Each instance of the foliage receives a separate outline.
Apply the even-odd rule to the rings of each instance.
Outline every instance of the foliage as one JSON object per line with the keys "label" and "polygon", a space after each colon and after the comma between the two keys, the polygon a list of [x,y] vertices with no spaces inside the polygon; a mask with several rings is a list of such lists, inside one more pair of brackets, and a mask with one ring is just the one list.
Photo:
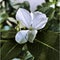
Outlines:
{"label": "foliage", "polygon": [[[47,24],[45,28],[41,30],[39,30],[35,40],[34,43],[30,43],[28,42],[25,44],[18,44],[15,40],[15,36],[17,32],[18,29],[15,28],[19,27],[17,25],[18,21],[17,23],[15,16],[17,9],[14,9],[11,5],[9,0],[7,1],[8,0],[4,0],[0,2],[0,6],[1,4],[0,9],[0,45],[1,43],[0,50],[0,55],[1,53],[0,58],[2,60],[12,60],[14,58],[20,58],[22,60],[35,60],[33,59],[38,60],[59,60],[59,42],[60,30],[59,26],[60,28],[60,7],[58,7],[56,3],[58,2],[56,1],[57,2],[52,1],[54,2],[50,2],[46,0],[48,2],[41,4],[43,5],[39,6],[41,5],[37,6],[37,10],[46,14],[47,15],[49,19]],[[16,5],[20,5],[18,6],[26,9],[30,11],[29,7],[30,9],[30,7],[28,2],[24,2],[20,4],[16,4]],[[53,4],[55,4],[55,8],[50,7],[51,4],[55,3]],[[9,20],[9,17],[13,18],[11,19],[13,20]],[[5,6],[1,5],[4,3]],[[23,28],[21,29],[25,29],[27,28]],[[28,52],[30,53],[27,53]]]}

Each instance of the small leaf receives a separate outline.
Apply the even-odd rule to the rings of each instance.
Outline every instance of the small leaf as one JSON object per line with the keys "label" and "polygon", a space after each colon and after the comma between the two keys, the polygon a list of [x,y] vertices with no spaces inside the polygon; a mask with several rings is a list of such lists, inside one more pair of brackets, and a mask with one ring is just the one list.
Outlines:
{"label": "small leaf", "polygon": [[17,21],[13,18],[12,17],[8,17],[8,20],[16,24],[17,24]]}
{"label": "small leaf", "polygon": [[0,24],[3,23],[7,18],[9,16],[5,13],[1,13],[0,16]]}

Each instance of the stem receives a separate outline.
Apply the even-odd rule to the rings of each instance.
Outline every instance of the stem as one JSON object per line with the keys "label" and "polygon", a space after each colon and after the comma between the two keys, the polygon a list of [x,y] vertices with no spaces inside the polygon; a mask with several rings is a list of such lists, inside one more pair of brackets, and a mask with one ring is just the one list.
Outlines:
{"label": "stem", "polygon": [[1,43],[6,42],[8,42],[8,40],[0,40]]}
{"label": "stem", "polygon": [[52,49],[56,51],[57,53],[58,51],[58,50],[51,46],[39,40],[35,39],[35,41],[44,45],[47,46],[47,47]]}

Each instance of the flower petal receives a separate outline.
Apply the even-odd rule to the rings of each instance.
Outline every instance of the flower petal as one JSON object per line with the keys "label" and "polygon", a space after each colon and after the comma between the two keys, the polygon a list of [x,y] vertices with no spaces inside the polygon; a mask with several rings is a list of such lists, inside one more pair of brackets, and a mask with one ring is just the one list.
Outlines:
{"label": "flower petal", "polygon": [[30,27],[31,18],[30,14],[26,9],[20,8],[19,8],[16,14],[16,19],[22,22],[22,24],[28,28]]}
{"label": "flower petal", "polygon": [[48,20],[48,19],[45,14],[42,13],[37,11],[38,12],[34,12],[34,17],[32,25],[33,28],[39,30],[37,29],[41,29],[44,28]]}
{"label": "flower petal", "polygon": [[31,30],[33,31],[29,31],[28,34],[28,41],[32,43],[33,43],[34,40],[36,36],[37,32],[37,30]]}
{"label": "flower petal", "polygon": [[16,34],[15,39],[17,43],[22,44],[27,42],[28,38],[28,31],[30,30],[24,30],[20,31]]}
{"label": "flower petal", "polygon": [[20,58],[14,58],[11,60],[20,60]]}

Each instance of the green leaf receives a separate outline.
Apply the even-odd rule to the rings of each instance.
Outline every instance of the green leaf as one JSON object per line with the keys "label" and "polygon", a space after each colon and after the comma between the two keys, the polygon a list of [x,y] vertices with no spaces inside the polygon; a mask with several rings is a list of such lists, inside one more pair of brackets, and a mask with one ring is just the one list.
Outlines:
{"label": "green leaf", "polygon": [[4,22],[7,18],[8,17],[7,13],[1,13],[0,16],[0,24]]}
{"label": "green leaf", "polygon": [[44,13],[50,8],[48,7],[41,7],[39,5],[37,10]]}
{"label": "green leaf", "polygon": [[30,12],[30,6],[28,1],[24,1],[23,4],[25,9],[29,10]]}
{"label": "green leaf", "polygon": [[23,1],[25,2],[21,3],[14,4],[14,6],[18,6],[20,8],[24,8],[30,11],[30,6],[28,1]]}
{"label": "green leaf", "polygon": [[7,42],[5,43],[4,43],[1,49],[2,55],[3,58],[5,55],[12,47],[13,45],[14,47],[15,43]]}
{"label": "green leaf", "polygon": [[1,54],[2,60],[11,60],[13,58],[17,57],[20,53],[22,49],[22,46],[24,45],[20,45],[14,42],[15,41],[10,41],[5,43],[4,43],[1,49]]}
{"label": "green leaf", "polygon": [[56,10],[50,7],[46,12],[45,12],[47,16],[49,19],[49,21],[53,19],[54,17],[55,11]]}
{"label": "green leaf", "polygon": [[14,29],[10,29],[12,30],[9,30],[5,31],[7,30],[3,31],[2,29],[1,34],[1,38],[6,38],[7,39],[11,38],[15,38],[16,32],[18,32]]}
{"label": "green leaf", "polygon": [[46,13],[46,11],[49,11],[47,10],[51,7],[49,6],[53,3],[48,2],[47,3],[43,3],[41,7],[40,4],[37,8],[37,10],[41,12]]}
{"label": "green leaf", "polygon": [[[42,31],[42,32],[39,32],[39,34],[38,33],[36,38],[38,39],[38,41],[36,41],[35,42],[31,44],[31,43],[27,43],[28,49],[35,58],[35,59],[40,60],[42,59],[43,60],[41,54],[44,55],[44,58],[46,58],[46,60],[48,59],[46,57],[47,55],[46,53],[47,53],[47,51],[51,50],[51,51],[54,51],[54,52],[58,53],[58,51],[54,45],[58,36],[58,34],[56,32],[52,32],[52,31]],[[41,57],[39,58],[39,57]],[[50,57],[50,58],[52,58]],[[46,54],[46,55],[45,54]],[[54,59],[54,58],[53,59]]]}
{"label": "green leaf", "polygon": [[[43,31],[39,32],[38,37],[37,35],[37,39],[49,45],[53,46],[56,41],[57,37],[58,37],[58,33],[57,33],[53,31],[47,30],[48,31]],[[40,39],[39,37],[40,35]],[[42,37],[43,37],[43,38],[42,39]]]}
{"label": "green leaf", "polygon": [[56,32],[60,32],[60,24],[58,20],[54,20],[54,19],[49,23],[51,24],[49,28],[50,30]]}
{"label": "green leaf", "polygon": [[39,57],[42,50],[42,44],[38,43],[39,42],[29,43],[27,42],[28,49],[33,56],[34,56],[35,60],[38,60],[38,56]]}
{"label": "green leaf", "polygon": [[47,44],[36,39],[34,40],[39,43],[40,43],[49,48],[51,48],[51,49],[56,51],[57,53],[58,51],[58,50],[51,46]]}
{"label": "green leaf", "polygon": [[8,40],[0,40],[0,43],[8,42]]}

